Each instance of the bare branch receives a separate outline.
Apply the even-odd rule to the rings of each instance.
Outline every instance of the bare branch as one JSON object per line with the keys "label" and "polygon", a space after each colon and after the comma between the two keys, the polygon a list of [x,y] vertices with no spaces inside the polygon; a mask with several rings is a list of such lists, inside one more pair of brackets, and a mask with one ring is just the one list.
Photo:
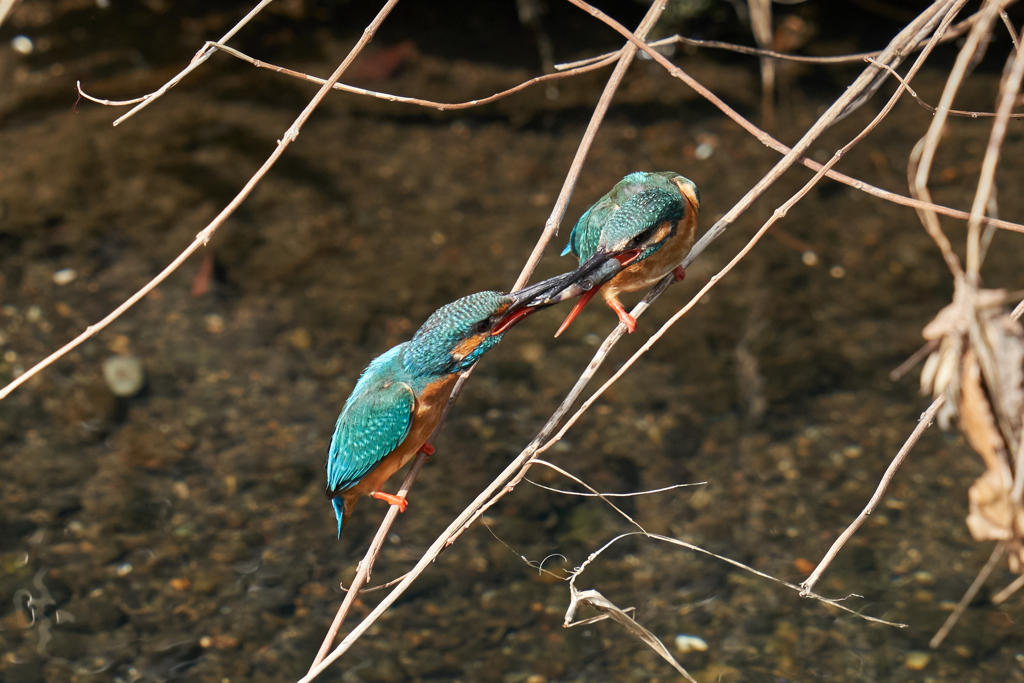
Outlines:
{"label": "bare branch", "polygon": [[945,395],[940,395],[920,417],[917,425],[893,459],[883,475],[872,497],[856,519],[842,532],[810,575],[801,585],[801,591],[812,591],[824,572],[841,549],[874,510],[884,495],[896,472],[926,429],[932,425],[935,415],[945,402]]}
{"label": "bare branch", "polygon": [[[647,534],[646,530],[639,523],[613,503],[607,499],[605,495],[599,492],[581,479],[561,468],[549,462],[537,459],[529,461],[524,469],[528,468],[534,464],[542,464],[559,473],[584,487],[590,491],[590,495],[595,496],[600,498],[624,518],[639,529],[642,533]],[[536,484],[535,485],[544,488],[548,488]]]}
{"label": "bare branch", "polygon": [[[615,54],[591,64],[568,71],[544,75],[530,79],[514,87],[483,98],[457,103],[445,103],[411,97],[402,96],[370,90],[342,83],[337,83],[332,87],[336,90],[393,102],[411,104],[435,109],[442,112],[466,109],[487,104],[504,98],[537,84],[571,77],[603,68],[615,61]],[[217,42],[209,42],[208,45],[259,68],[268,70],[312,83],[323,84],[324,79],[258,60],[235,49]],[[80,92],[84,97],[102,104],[121,104],[116,102],[101,101]]]}
{"label": "bare branch", "polygon": [[[930,202],[931,195],[927,185],[934,156],[952,103],[970,64],[982,42],[990,33],[992,24],[1004,4],[998,0],[988,0],[980,11],[978,20],[974,23],[951,71],[935,114],[928,131],[912,152],[908,171],[911,176],[912,195]],[[959,259],[953,251],[948,239],[942,229],[935,213],[929,210],[919,210],[918,213],[926,230],[936,243],[953,275],[958,277],[963,271]]]}
{"label": "bare branch", "polygon": [[1011,67],[1002,80],[998,98],[997,115],[992,127],[971,212],[971,217],[968,223],[967,252],[966,256],[968,275],[977,283],[982,260],[981,231],[981,218],[989,204],[994,188],[994,177],[1007,127],[1008,122],[1024,77],[1024,52],[1016,50]]}
{"label": "bare branch", "polygon": [[1015,50],[1019,51],[1020,49],[1019,37],[1012,24],[1006,11],[1001,9],[1000,16],[1012,40]]}
{"label": "bare branch", "polygon": [[[188,66],[158,90],[138,100],[132,100],[124,104],[139,102],[137,106],[115,121],[112,125],[117,126],[156,100],[181,81],[190,73],[212,56],[215,50],[207,47],[200,50],[193,58]],[[262,0],[248,14],[223,36],[219,39],[218,43],[226,43],[246,24],[273,0]]]}
{"label": "bare branch", "polygon": [[[661,47],[675,43],[701,48],[718,49],[752,56],[773,58],[778,60],[814,64],[837,64],[861,62],[870,57],[877,57],[881,51],[829,56],[810,56],[779,52],[719,41],[695,39],[676,35],[647,43],[652,47]],[[976,19],[973,15],[960,23],[950,27],[939,42],[943,43],[951,41],[967,32]],[[615,56],[619,52],[613,52],[567,63],[557,64],[553,67],[557,70],[573,69]]]}
{"label": "bare branch", "polygon": [[[677,539],[657,534],[644,534],[649,538],[679,546],[714,558],[747,572],[788,588],[799,593],[803,597],[809,597],[871,622],[901,628],[907,628],[906,624],[892,622],[862,614],[840,603],[850,597],[863,597],[858,595],[852,595],[842,599],[831,599],[812,593],[804,593],[800,587],[777,578],[735,560],[715,553],[693,544]],[[587,559],[573,574],[570,585],[575,586],[575,581],[592,562],[606,550],[619,540],[631,536],[640,535],[641,532],[628,532],[614,537],[593,553]]]}
{"label": "bare branch", "polygon": [[[371,41],[380,25],[399,0],[389,0],[362,34],[360,39],[324,85],[320,89],[285,132],[274,151],[227,206],[199,233],[191,245],[187,248],[158,275],[99,322],[88,327],[74,339],[35,365],[19,377],[0,390],[0,400],[61,357],[106,327],[155,288],[201,247],[206,245],[217,230],[236,210],[299,134],[300,130],[316,108],[366,45]],[[265,0],[243,21],[271,0]],[[241,26],[241,22],[229,33],[228,38]],[[168,84],[163,90],[172,86]]]}
{"label": "bare branch", "polygon": [[936,649],[952,629],[993,570],[1005,551],[1006,542],[1000,541],[996,545],[989,559],[965,593],[956,607],[933,638],[929,641],[929,645],[932,649]]}
{"label": "bare branch", "polygon": [[1021,574],[1005,588],[994,596],[991,601],[993,604],[998,605],[1008,599],[1022,587],[1024,587],[1024,574]]}
{"label": "bare branch", "polygon": [[[538,488],[564,495],[584,497],[635,497],[671,491],[687,487],[706,485],[708,482],[699,482],[673,485],[656,489],[623,493],[613,493],[592,491],[587,493],[553,488],[533,481],[528,478],[523,478],[526,482]],[[538,458],[532,461],[533,464],[548,466],[559,471],[562,471],[553,464]]]}
{"label": "bare branch", "polygon": [[[951,109],[948,113],[951,116],[978,119],[976,118],[992,118],[998,115],[996,112],[991,112],[960,110]],[[932,113],[936,113],[936,108],[922,99],[913,89],[908,86],[907,91],[922,107]],[[903,78],[893,69],[887,65],[880,64],[870,57],[866,57],[865,61],[875,64],[889,71],[893,77],[903,83]],[[1009,118],[1024,118],[1024,113],[1018,114],[1010,114]]]}
{"label": "bare branch", "polygon": [[[637,50],[636,46],[628,44],[622,48],[617,64],[596,106],[551,213],[545,224],[542,234],[534,248],[514,286],[513,291],[520,289],[525,286],[540,260],[547,245],[553,236],[557,234],[558,228],[574,189],[584,162],[613,97],[622,79],[632,62]],[[643,45],[642,40],[655,24],[667,4],[667,0],[658,0],[653,2],[651,8],[637,29],[638,41]]]}

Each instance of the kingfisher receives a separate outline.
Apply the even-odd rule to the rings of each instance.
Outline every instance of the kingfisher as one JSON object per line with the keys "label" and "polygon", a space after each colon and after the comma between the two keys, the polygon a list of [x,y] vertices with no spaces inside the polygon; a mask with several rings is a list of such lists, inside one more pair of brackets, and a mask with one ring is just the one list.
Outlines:
{"label": "kingfisher", "polygon": [[427,441],[440,420],[458,377],[500,341],[507,330],[524,318],[547,305],[543,292],[552,285],[545,281],[511,294],[487,291],[466,296],[435,311],[409,341],[398,345],[374,359],[362,373],[337,420],[327,458],[327,497],[331,500],[337,518],[339,538],[359,497],[365,494],[397,506],[403,513],[407,506],[406,498],[381,492],[383,483],[421,451],[431,456],[434,449]]}
{"label": "kingfisher", "polygon": [[[581,266],[567,277],[578,285],[581,274],[600,268],[612,275],[584,292],[555,335],[559,336],[599,290],[630,333],[636,330],[636,322],[618,299],[620,293],[644,290],[672,271],[677,282],[685,276],[681,263],[694,243],[700,206],[700,191],[692,181],[674,172],[635,172],[627,175],[583,214],[575,225],[562,255],[574,254]],[[618,262],[619,268],[600,265],[612,259]],[[564,300],[569,295],[567,291],[556,300]],[[580,294],[577,285],[571,295]]]}

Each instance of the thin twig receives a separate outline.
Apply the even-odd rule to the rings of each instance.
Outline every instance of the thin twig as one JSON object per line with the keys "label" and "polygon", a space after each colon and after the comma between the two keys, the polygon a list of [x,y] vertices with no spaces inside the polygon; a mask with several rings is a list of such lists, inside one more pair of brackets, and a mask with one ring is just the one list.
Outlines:
{"label": "thin twig", "polygon": [[[862,62],[869,57],[877,57],[882,51],[826,56],[809,56],[784,53],[720,41],[695,39],[676,35],[647,43],[652,47],[662,47],[675,43],[701,48],[718,49],[758,57],[769,57],[779,60],[822,65]],[[617,51],[570,62],[553,65],[556,70],[573,69],[618,55]],[[975,19],[973,15],[964,21],[952,26],[947,30],[940,43],[948,42],[967,32]]]}
{"label": "thin twig", "polygon": [[929,355],[938,347],[939,342],[934,340],[930,340],[923,345],[902,363],[890,372],[889,377],[890,381],[896,382],[903,377],[906,373]]}
{"label": "thin twig", "polygon": [[[979,118],[993,118],[997,116],[997,112],[992,112],[961,110],[950,109],[948,115],[952,116],[976,119]],[[936,107],[926,102],[911,88],[907,86],[907,92],[924,108],[932,113],[936,113]],[[870,57],[866,57],[865,61],[875,64],[889,71],[893,77],[902,82],[903,78],[899,73],[887,65],[880,64]],[[1010,114],[1009,118],[1024,118],[1024,113],[1018,114]]]}
{"label": "thin twig", "polygon": [[[90,326],[70,342],[51,354],[0,390],[0,400],[61,357],[106,327],[155,288],[201,247],[206,245],[217,230],[236,210],[299,134],[300,130],[316,108],[362,50],[372,39],[380,25],[399,0],[387,0],[386,4],[361,35],[359,40],[328,80],[314,96],[283,135],[275,149],[259,169],[224,209],[200,232],[192,243],[160,273],[112,312],[97,323]],[[264,0],[254,12],[271,0]]]}
{"label": "thin twig", "polygon": [[[538,488],[559,494],[566,495],[584,497],[635,497],[666,492],[688,487],[706,485],[708,482],[698,482],[682,484],[677,484],[656,489],[622,493],[594,492],[582,492],[565,490],[547,486],[533,481],[528,478],[524,478],[524,481]],[[538,458],[531,462],[540,465],[552,465],[546,461]]]}
{"label": "thin twig", "polygon": [[[443,111],[460,110],[487,104],[519,92],[533,85],[574,76],[603,68],[615,61],[614,55],[595,63],[569,71],[544,75],[530,79],[514,87],[483,98],[457,103],[446,103],[370,90],[342,83],[335,83],[333,89],[341,91],[388,101],[416,105]],[[240,51],[217,42],[210,41],[207,45],[259,68],[265,69],[311,83],[324,84],[324,79],[256,59]],[[136,101],[112,101],[98,99],[87,94],[79,88],[79,94],[83,97],[99,104],[118,106]]]}
{"label": "thin twig", "polygon": [[803,591],[812,591],[824,572],[841,549],[873,512],[884,495],[895,474],[923,433],[932,423],[936,414],[946,400],[945,393],[934,400],[927,410],[921,415],[916,426],[887,468],[870,500],[858,516],[842,533],[831,546],[817,566],[806,580],[800,584]]}
{"label": "thin twig", "polygon": [[[991,33],[991,26],[1003,5],[999,0],[987,0],[980,11],[978,20],[974,23],[951,71],[936,111],[927,133],[913,150],[908,168],[913,196],[930,202],[931,195],[927,185],[936,150],[951,106],[969,65],[982,42]],[[927,210],[917,210],[926,230],[936,243],[954,277],[962,276],[963,270],[959,261],[934,212]]]}
{"label": "thin twig", "polygon": [[[600,498],[620,515],[646,535],[647,533],[643,526],[609,500],[607,496],[599,492],[584,481],[578,477],[550,462],[538,459],[534,459],[528,464],[541,464],[559,473],[580,485],[584,487],[590,491],[590,495]],[[563,492],[555,490],[559,493]]]}
{"label": "thin twig", "polygon": [[1000,16],[1012,40],[1015,50],[1020,51],[1019,37],[1018,34],[1014,28],[1005,9],[1000,11]]}
{"label": "thin twig", "polygon": [[991,601],[993,605],[998,605],[1004,602],[1022,587],[1024,587],[1024,574],[1019,576],[1005,588],[995,595]]}
{"label": "thin twig", "polygon": [[[771,0],[747,0],[751,29],[756,41],[761,49],[766,51],[773,41],[772,17]],[[759,57],[760,65],[762,93],[761,116],[764,128],[774,128],[774,122],[775,61],[768,56]]]}
{"label": "thin twig", "polygon": [[996,545],[989,559],[963,596],[952,613],[948,617],[941,628],[929,642],[930,648],[936,649],[952,629],[995,567],[1005,551],[1006,541],[1000,541]]}
{"label": "thin twig", "polygon": [[[679,546],[717,559],[745,571],[783,586],[799,593],[803,597],[807,597],[827,604],[871,622],[901,628],[907,628],[906,624],[889,621],[865,615],[841,604],[841,600],[832,599],[813,593],[804,594],[801,587],[782,580],[728,557],[720,555],[699,546],[677,539],[657,534],[643,534],[649,538]],[[569,584],[573,586],[575,579],[601,554],[619,540],[630,536],[641,535],[641,532],[626,532],[615,537],[589,556],[587,560],[578,568],[574,572]],[[858,595],[852,595],[842,600],[852,597],[863,597]]]}
{"label": "thin twig", "polygon": [[981,263],[981,217],[985,212],[994,189],[994,178],[1011,113],[1024,76],[1024,51],[1017,50],[1011,66],[1002,81],[998,98],[997,115],[993,124],[983,162],[976,193],[967,227],[968,229],[966,259],[968,276],[974,282],[978,282]]}
{"label": "thin twig", "polygon": [[[139,102],[133,109],[112,123],[115,127],[146,107],[164,94],[182,80],[190,73],[212,56],[216,50],[211,48],[204,48],[195,55],[188,66],[158,90],[132,102]],[[223,36],[219,39],[218,43],[226,43],[246,24],[273,0],[261,0],[261,2]]]}
{"label": "thin twig", "polygon": [[571,575],[566,569],[560,569],[565,574],[561,576],[552,571],[543,568],[544,563],[549,559],[556,557],[560,557],[567,563],[569,562],[568,558],[559,553],[550,554],[539,561],[529,559],[523,554],[519,552],[503,539],[497,535],[491,525],[487,524],[483,526],[492,536],[496,540],[505,547],[518,558],[522,560],[526,565],[538,571],[538,574],[545,574],[559,581],[569,581]]}
{"label": "thin twig", "polygon": [[[605,87],[592,115],[551,213],[545,224],[543,231],[514,287],[513,291],[525,286],[540,260],[547,245],[553,236],[557,234],[558,228],[574,189],[584,162],[613,97],[637,51],[637,46],[627,44],[621,49],[617,64]],[[653,27],[667,4],[667,0],[659,0],[653,2],[651,8],[637,29],[636,33],[641,41]]]}

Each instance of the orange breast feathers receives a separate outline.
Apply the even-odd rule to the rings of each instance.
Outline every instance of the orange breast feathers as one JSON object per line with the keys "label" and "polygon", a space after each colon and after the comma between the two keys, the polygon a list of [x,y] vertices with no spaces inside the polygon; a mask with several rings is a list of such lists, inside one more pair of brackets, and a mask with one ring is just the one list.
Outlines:
{"label": "orange breast feathers", "polygon": [[[696,229],[696,212],[691,210],[677,227],[677,232],[657,251],[648,258],[630,265],[606,284],[600,291],[605,299],[615,298],[619,293],[639,291],[652,286],[682,262],[695,241]],[[659,226],[658,233],[670,230],[670,225],[666,222]],[[657,237],[651,241],[658,241]]]}

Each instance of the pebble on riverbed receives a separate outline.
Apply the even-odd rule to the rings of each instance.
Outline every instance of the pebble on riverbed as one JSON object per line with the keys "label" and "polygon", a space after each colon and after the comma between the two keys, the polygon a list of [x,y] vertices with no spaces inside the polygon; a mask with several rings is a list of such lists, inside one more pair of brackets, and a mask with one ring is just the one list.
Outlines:
{"label": "pebble on riverbed", "polygon": [[919,671],[924,669],[929,664],[931,657],[929,653],[918,651],[913,651],[908,653],[904,665],[908,669],[915,671]]}
{"label": "pebble on riverbed", "polygon": [[684,634],[676,635],[675,642],[676,647],[679,652],[684,654],[692,652],[704,652],[708,650],[708,644],[701,638]]}
{"label": "pebble on riverbed", "polygon": [[104,360],[102,370],[106,385],[115,396],[127,398],[138,394],[145,382],[145,374],[140,360],[133,356],[126,357],[120,356],[113,356]]}
{"label": "pebble on riverbed", "polygon": [[59,286],[63,286],[68,284],[77,278],[77,273],[75,269],[70,268],[67,268],[56,271],[52,276],[52,281]]}

